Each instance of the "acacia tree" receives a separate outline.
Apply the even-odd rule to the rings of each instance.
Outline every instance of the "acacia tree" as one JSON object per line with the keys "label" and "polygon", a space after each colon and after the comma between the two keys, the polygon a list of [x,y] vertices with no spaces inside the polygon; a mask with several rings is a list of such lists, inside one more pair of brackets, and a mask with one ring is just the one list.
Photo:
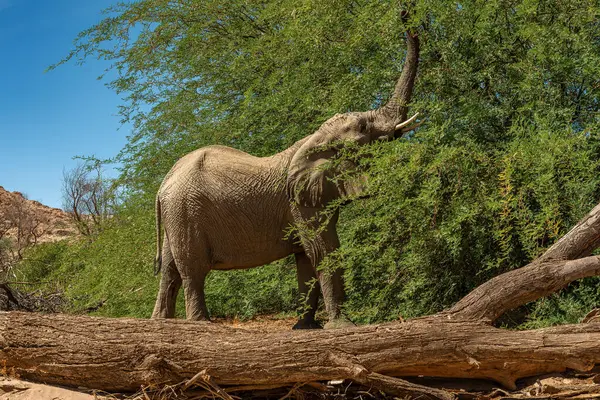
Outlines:
{"label": "acacia tree", "polygon": [[[598,7],[595,1],[556,1],[516,0],[497,2],[474,0],[455,3],[439,0],[400,2],[256,0],[242,1],[144,0],[112,6],[103,21],[81,33],[66,60],[82,62],[95,55],[111,62],[117,75],[108,84],[127,99],[121,109],[124,120],[133,122],[135,131],[117,159],[124,166],[121,181],[133,195],[127,209],[139,222],[150,219],[152,201],[159,182],[176,159],[197,147],[218,142],[260,155],[272,154],[315,130],[323,121],[338,112],[373,108],[385,101],[405,57],[403,34],[407,28],[419,29],[422,46],[419,71],[411,106],[426,116],[426,123],[406,140],[378,145],[369,160],[372,196],[345,209],[341,216],[341,247],[334,260],[347,268],[348,310],[353,318],[366,322],[418,315],[447,308],[467,292],[490,277],[523,265],[542,253],[595,203],[600,192],[598,120],[600,61]],[[535,311],[543,315],[556,313],[573,322],[600,298],[595,284],[583,282],[560,299],[537,304]],[[135,239],[115,240],[122,247],[130,240],[132,248],[153,235],[150,226]],[[408,9],[412,18],[403,23],[398,10]],[[282,285],[281,279],[263,279],[276,289]]]}

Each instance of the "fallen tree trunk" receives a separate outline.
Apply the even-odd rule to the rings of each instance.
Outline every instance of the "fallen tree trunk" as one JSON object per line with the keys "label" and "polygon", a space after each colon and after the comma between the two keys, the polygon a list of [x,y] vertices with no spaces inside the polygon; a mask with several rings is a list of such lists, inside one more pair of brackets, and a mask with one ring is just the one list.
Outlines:
{"label": "fallen tree trunk", "polygon": [[[508,310],[559,290],[574,280],[600,274],[600,257],[588,256],[600,243],[600,206],[596,206],[582,221],[538,259],[527,266],[498,276],[478,287],[449,310],[436,315],[409,321],[330,331],[294,331],[263,334],[209,323],[178,320],[150,320],[114,319],[59,315],[44,315],[14,312],[0,313],[0,366],[4,371],[33,381],[119,391],[133,391],[148,385],[175,384],[202,376],[222,393],[244,386],[273,386],[343,378],[378,387],[396,395],[417,394],[422,398],[449,399],[454,397],[443,391],[412,384],[394,377],[425,376],[459,378],[482,378],[496,381],[508,388],[514,388],[518,378],[571,369],[585,371],[600,363],[600,324],[592,323],[528,331],[511,331],[495,328],[490,324]],[[220,385],[230,387],[221,392]]]}
{"label": "fallen tree trunk", "polygon": [[113,319],[58,315],[41,315],[15,312],[0,314],[2,352],[0,357],[13,372],[24,378],[39,382],[121,391],[136,390],[145,385],[177,383],[191,378],[204,369],[218,385],[241,385],[284,384],[346,378],[367,382],[371,373],[392,376],[425,376],[492,379],[509,388],[514,388],[515,380],[522,377],[564,370],[568,368],[585,371],[600,363],[600,324],[582,324],[522,332],[499,329],[481,322],[449,321],[437,318],[423,318],[404,323],[393,323],[340,330],[295,331],[260,334],[209,323],[168,320]]}

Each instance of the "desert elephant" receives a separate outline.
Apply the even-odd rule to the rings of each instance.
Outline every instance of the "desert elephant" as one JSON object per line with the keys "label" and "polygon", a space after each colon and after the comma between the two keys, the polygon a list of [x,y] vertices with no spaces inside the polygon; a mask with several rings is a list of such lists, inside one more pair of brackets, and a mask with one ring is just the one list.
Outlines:
{"label": "desert elephant", "polygon": [[[333,181],[337,168],[323,168],[345,143],[367,144],[376,140],[397,138],[414,127],[415,117],[406,120],[407,108],[417,71],[419,46],[417,34],[407,33],[407,55],[401,76],[389,101],[381,107],[370,111],[339,114],[326,121],[316,132],[300,140],[287,149],[273,156],[260,158],[229,147],[211,146],[201,148],[182,157],[165,177],[156,197],[156,209],[158,244],[156,266],[163,271],[153,318],[174,318],[177,293],[183,284],[187,319],[199,320],[209,318],[204,291],[205,278],[212,269],[224,270],[248,268],[264,265],[294,253],[296,261],[299,290],[306,300],[308,309],[295,325],[294,329],[319,327],[314,318],[320,286],[329,320],[325,327],[337,327],[349,324],[341,315],[341,306],[344,296],[341,272],[323,273],[316,268],[324,257],[340,246],[336,230],[337,212],[325,221],[321,213],[330,201],[353,194],[361,188],[349,182]],[[299,235],[300,243],[294,238],[285,239],[285,231],[293,224],[308,227],[316,231],[313,235]],[[161,246],[161,220],[164,226],[165,235]],[[320,285],[308,285],[316,277]]]}

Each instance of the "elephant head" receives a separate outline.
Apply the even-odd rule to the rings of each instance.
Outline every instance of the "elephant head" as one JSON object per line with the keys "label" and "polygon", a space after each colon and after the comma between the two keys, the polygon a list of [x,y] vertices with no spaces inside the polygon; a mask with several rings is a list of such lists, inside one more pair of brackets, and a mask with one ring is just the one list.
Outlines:
{"label": "elephant head", "polygon": [[293,156],[289,164],[287,180],[288,196],[298,204],[305,207],[320,208],[335,199],[353,196],[360,193],[363,186],[360,181],[341,181],[335,179],[336,170],[355,167],[347,160],[336,168],[329,168],[327,164],[349,142],[355,145],[363,145],[378,140],[387,140],[401,137],[406,132],[415,128],[419,124],[414,124],[417,114],[407,120],[407,105],[411,97],[418,65],[419,43],[416,33],[407,32],[407,53],[401,76],[396,84],[394,92],[389,101],[380,108],[363,112],[353,112],[337,115],[329,119],[314,133],[305,140]]}

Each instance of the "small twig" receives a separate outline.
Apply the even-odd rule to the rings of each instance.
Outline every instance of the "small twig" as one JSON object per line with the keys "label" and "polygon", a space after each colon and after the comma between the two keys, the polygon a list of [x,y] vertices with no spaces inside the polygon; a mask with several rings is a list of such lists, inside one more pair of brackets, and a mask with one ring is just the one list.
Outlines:
{"label": "small twig", "polygon": [[250,385],[230,387],[224,389],[227,393],[234,392],[246,391],[267,390],[282,388],[288,385],[280,384],[266,384],[264,385]]}
{"label": "small twig", "polygon": [[234,400],[234,398],[230,395],[217,384],[208,373],[206,368],[198,373],[184,384],[182,388],[183,392],[193,385],[197,384],[201,386],[212,394],[215,395],[224,400]]}
{"label": "small twig", "polygon": [[284,400],[291,397],[294,393],[296,393],[299,388],[305,385],[303,384],[305,383],[296,383],[285,396],[281,397],[280,400]]}
{"label": "small twig", "polygon": [[449,392],[439,389],[432,388],[425,386],[414,384],[404,380],[384,375],[378,373],[370,372],[364,376],[360,376],[355,379],[354,380],[361,384],[374,387],[389,395],[394,395],[399,397],[406,396],[413,396],[417,395],[421,399],[428,399],[451,400],[457,399],[455,395]]}
{"label": "small twig", "polygon": [[186,382],[182,388],[182,391],[185,391],[191,386],[195,383],[196,383],[198,379],[199,379],[204,375],[206,374],[206,369],[203,370],[199,372]]}

